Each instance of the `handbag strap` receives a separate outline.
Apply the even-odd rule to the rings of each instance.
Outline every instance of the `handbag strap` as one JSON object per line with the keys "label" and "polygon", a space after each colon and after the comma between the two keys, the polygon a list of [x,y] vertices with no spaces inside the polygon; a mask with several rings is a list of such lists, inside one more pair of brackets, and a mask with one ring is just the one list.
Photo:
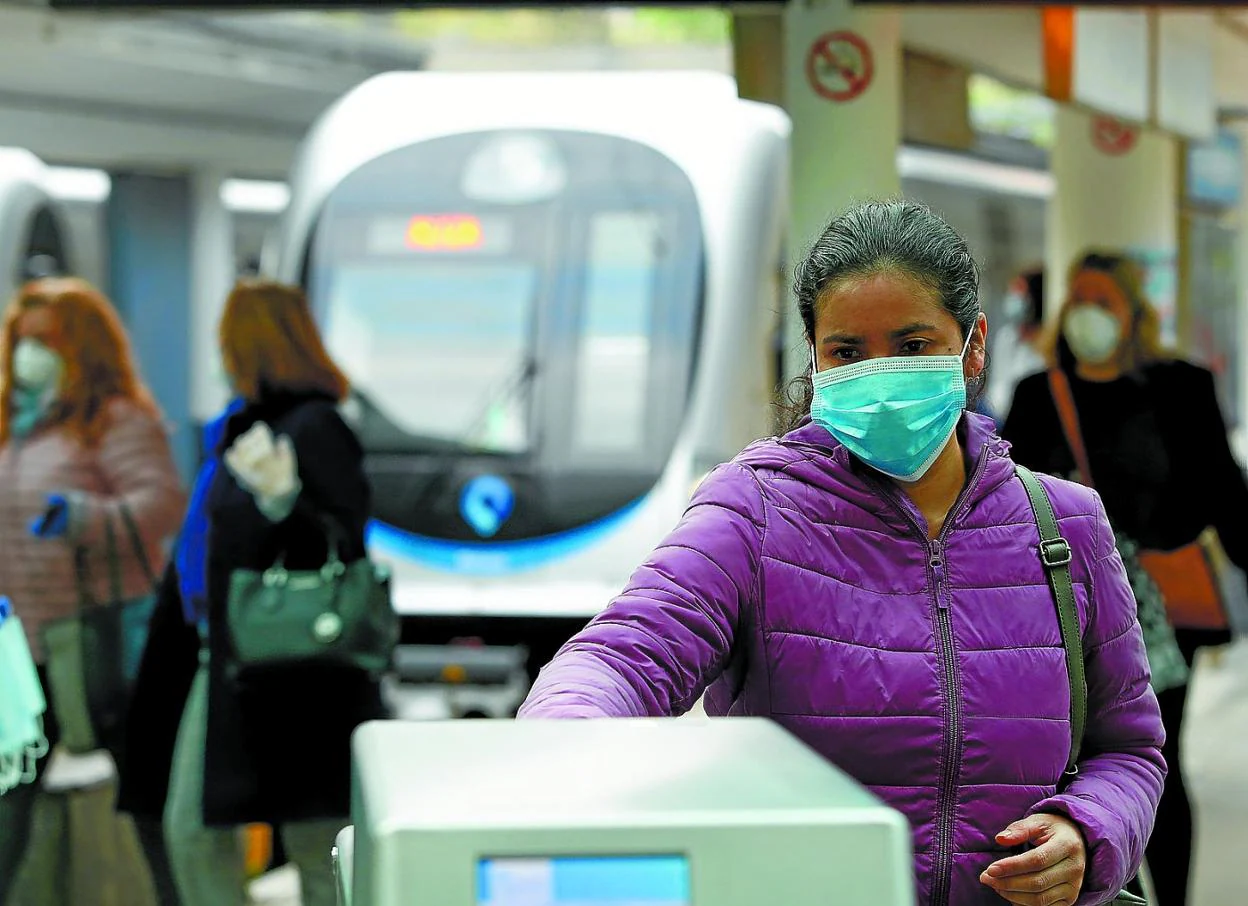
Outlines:
{"label": "handbag strap", "polygon": [[106,514],[104,521],[104,530],[106,542],[106,551],[111,603],[121,601],[123,594],[122,572],[120,558],[115,529],[112,519]]}
{"label": "handbag strap", "polygon": [[132,512],[125,503],[118,503],[118,511],[128,535],[135,556],[144,574],[149,586],[154,587],[157,583],[157,578],[151,565],[141,533]]}
{"label": "handbag strap", "polygon": [[[327,554],[325,567],[339,569],[342,564],[342,548],[346,546],[348,539],[347,532],[335,518],[329,514],[309,508],[306,512],[313,517],[322,529],[326,543]],[[283,549],[278,555],[272,566],[284,571],[288,550]]]}
{"label": "handbag strap", "polygon": [[1057,609],[1071,694],[1071,745],[1066,771],[1069,776],[1077,773],[1077,762],[1085,731],[1087,714],[1087,691],[1084,658],[1076,604],[1070,570],[1072,550],[1067,540],[1062,537],[1048,494],[1034,474],[1023,466],[1016,465],[1015,470],[1027,493],[1040,536],[1039,553]]}
{"label": "handbag strap", "polygon": [[[105,543],[105,558],[108,569],[110,604],[122,600],[123,586],[115,529],[111,517],[105,512],[103,523]],[[80,611],[97,605],[93,594],[94,582],[91,574],[89,550],[85,545],[79,544],[74,547],[73,554],[76,581],[78,588]]]}
{"label": "handbag strap", "polygon": [[1050,391],[1067,444],[1073,456],[1082,483],[1089,487],[1094,487],[1091,469],[1081,431],[1078,413],[1069,379],[1063,370],[1056,368],[1050,368],[1047,374]]}

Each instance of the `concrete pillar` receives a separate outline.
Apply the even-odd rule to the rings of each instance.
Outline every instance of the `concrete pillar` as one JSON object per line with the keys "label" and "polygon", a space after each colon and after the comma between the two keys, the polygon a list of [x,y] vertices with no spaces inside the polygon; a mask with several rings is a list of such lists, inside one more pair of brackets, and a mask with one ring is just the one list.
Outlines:
{"label": "concrete pillar", "polygon": [[[732,17],[733,64],[739,96],[745,99],[784,107],[784,18],[778,9],[762,12],[737,12]],[[780,258],[759,298],[760,311],[758,323],[765,326],[758,351],[763,357],[762,379],[754,394],[745,401],[746,405],[770,405],[784,376],[784,312],[792,303],[788,292],[789,252],[782,248]]]}
{"label": "concrete pillar", "polygon": [[192,177],[193,214],[191,228],[193,241],[191,261],[190,318],[191,346],[191,413],[197,423],[202,424],[221,412],[228,400],[229,390],[221,365],[217,337],[218,322],[227,296],[235,279],[233,219],[223,204],[220,195],[224,174],[213,171],[199,171]]}
{"label": "concrete pillar", "polygon": [[174,432],[172,439],[174,456],[185,478],[191,475],[197,461],[195,435],[190,416],[190,331],[191,187],[187,178],[138,174],[115,174],[106,211],[109,245],[110,293],[124,319],[144,375]]}
{"label": "concrete pillar", "polygon": [[[895,11],[851,5],[849,0],[792,0],[784,11],[784,104],[793,121],[789,247],[791,259],[796,262],[833,215],[860,201],[898,196],[901,188],[896,160],[901,136],[901,71],[900,14]],[[809,353],[797,315],[790,304],[785,306],[785,376],[802,373],[809,363]]]}
{"label": "concrete pillar", "polygon": [[[1248,325],[1248,272],[1242,262],[1248,262],[1248,191],[1241,190],[1239,209],[1233,221],[1238,229],[1237,258],[1240,263],[1237,269],[1238,285],[1237,314],[1239,326]],[[1238,366],[1238,392],[1239,412],[1228,413],[1237,424],[1231,435],[1233,447],[1241,464],[1248,465],[1248,350],[1240,349]],[[1241,161],[1242,185],[1248,188],[1248,123],[1238,121],[1230,129],[1239,138],[1245,151]]]}
{"label": "concrete pillar", "polygon": [[1164,337],[1172,343],[1177,337],[1176,282],[1179,205],[1179,143],[1167,134],[1130,127],[1065,105],[1057,110],[1051,166],[1057,190],[1049,206],[1046,248],[1046,310],[1055,316],[1066,292],[1066,275],[1071,262],[1086,248],[1094,246],[1125,251],[1138,257],[1147,268],[1146,292],[1162,314]]}
{"label": "concrete pillar", "polygon": [[779,12],[739,12],[732,15],[733,64],[739,95],[743,98],[780,106],[784,106],[784,18]]}

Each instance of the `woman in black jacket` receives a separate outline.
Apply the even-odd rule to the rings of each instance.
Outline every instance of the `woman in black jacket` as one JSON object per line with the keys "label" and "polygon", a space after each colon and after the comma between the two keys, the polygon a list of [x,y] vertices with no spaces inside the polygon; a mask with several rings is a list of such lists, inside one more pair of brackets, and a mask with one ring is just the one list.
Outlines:
{"label": "woman in black jacket", "polygon": [[377,682],[361,671],[306,664],[235,676],[232,670],[226,615],[230,576],[239,569],[262,571],[284,556],[287,569],[320,569],[328,556],[327,525],[337,526],[341,559],[348,564],[365,556],[364,531],[371,501],[360,444],[336,411],[347,390],[347,381],[325,352],[304,296],[297,288],[247,281],[233,290],[221,321],[220,340],[224,366],[245,406],[229,419],[221,446],[222,464],[207,494],[207,636],[179,728],[165,812],[165,832],[181,896],[186,906],[231,906],[243,902],[244,877],[236,829],[244,823],[263,822],[278,827],[288,858],[300,868],[305,906],[329,906],[336,900],[328,858],[336,832],[349,822],[350,735],[361,722],[386,716]]}
{"label": "woman in black jacket", "polygon": [[[1052,354],[1055,370],[1027,378],[1019,384],[1001,435],[1011,443],[1014,460],[1033,469],[1077,480],[1088,480],[1066,436],[1056,400],[1064,396],[1076,421],[1087,468],[1116,531],[1143,550],[1172,551],[1194,542],[1208,526],[1216,528],[1228,556],[1239,568],[1248,569],[1248,484],[1231,452],[1211,373],[1165,353],[1160,346],[1158,317],[1143,296],[1137,269],[1124,255],[1091,252],[1076,261]],[[1179,745],[1187,686],[1185,673],[1156,686],[1168,737],[1163,752],[1170,768],[1147,855],[1160,902],[1168,906],[1184,906],[1187,894],[1192,834],[1190,807],[1183,784]],[[1229,631],[1179,627],[1174,633],[1188,667],[1198,647],[1229,642]]]}

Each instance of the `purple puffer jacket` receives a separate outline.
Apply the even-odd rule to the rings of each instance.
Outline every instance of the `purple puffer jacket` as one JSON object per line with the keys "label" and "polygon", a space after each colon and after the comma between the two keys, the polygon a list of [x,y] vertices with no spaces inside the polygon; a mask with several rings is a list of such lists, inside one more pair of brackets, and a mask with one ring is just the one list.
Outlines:
{"label": "purple puffer jacket", "polygon": [[1102,505],[1094,491],[1042,476],[1074,555],[1073,576],[1084,636],[1089,706],[1087,734],[1077,777],[1060,794],[1055,791],[1069,753],[1069,689],[1056,611],[1037,551],[1039,536],[1024,489],[989,419],[968,413],[959,429],[966,449],[977,454],[972,476],[937,540],[929,542],[922,517],[904,495],[858,463],[821,428],[808,423],[785,437],[756,443],[704,480],[682,521],[632,578],[626,590],[546,667],[520,713],[525,719],[683,714],[705,691],[708,714],[770,716],[907,816],[913,828],[919,903],[934,906],[967,906],[1004,902],[977,879],[989,863],[1006,856],[993,837],[1015,820],[1036,812],[1064,813],[1083,828],[1090,856],[1079,906],[1104,903],[1138,870],[1166,772],[1160,749],[1164,736],[1131,592]]}

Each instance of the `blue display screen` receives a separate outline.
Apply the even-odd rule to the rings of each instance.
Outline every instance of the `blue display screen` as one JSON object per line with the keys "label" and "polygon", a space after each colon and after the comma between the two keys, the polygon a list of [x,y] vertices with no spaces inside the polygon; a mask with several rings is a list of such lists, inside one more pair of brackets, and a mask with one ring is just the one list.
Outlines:
{"label": "blue display screen", "polygon": [[678,856],[618,857],[508,858],[481,860],[478,871],[478,906],[691,906],[688,859]]}

